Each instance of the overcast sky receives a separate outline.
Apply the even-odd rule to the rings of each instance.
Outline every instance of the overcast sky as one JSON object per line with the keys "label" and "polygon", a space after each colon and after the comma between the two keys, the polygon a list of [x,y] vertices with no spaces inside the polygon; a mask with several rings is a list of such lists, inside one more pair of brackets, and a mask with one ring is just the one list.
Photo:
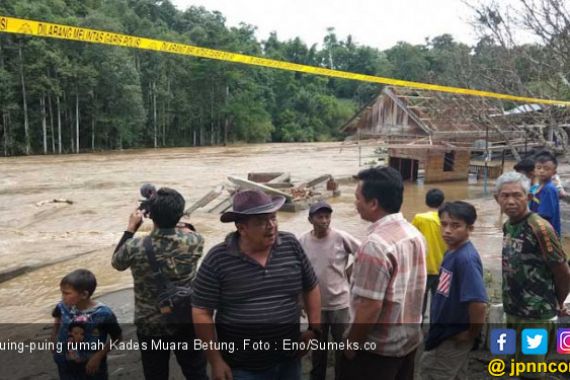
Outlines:
{"label": "overcast sky", "polygon": [[306,44],[321,43],[328,27],[333,26],[339,38],[344,39],[350,34],[357,43],[383,49],[391,47],[399,41],[405,41],[415,44],[425,43],[425,37],[433,37],[446,33],[451,34],[456,40],[470,44],[475,42],[476,36],[469,22],[474,12],[460,0],[298,0],[171,0],[181,11],[193,5],[202,6],[211,11],[218,10],[225,16],[227,26],[237,26],[241,21],[258,27],[257,36],[258,40],[265,40],[271,31],[276,31],[280,40],[285,40],[299,36]]}

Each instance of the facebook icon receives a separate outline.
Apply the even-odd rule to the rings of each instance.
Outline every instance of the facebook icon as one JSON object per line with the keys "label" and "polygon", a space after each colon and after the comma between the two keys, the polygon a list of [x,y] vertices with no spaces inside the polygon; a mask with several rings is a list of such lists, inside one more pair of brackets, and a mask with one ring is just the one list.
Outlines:
{"label": "facebook icon", "polygon": [[510,355],[515,354],[516,348],[516,333],[514,329],[494,329],[491,331],[490,344],[490,349],[492,354],[497,355]]}

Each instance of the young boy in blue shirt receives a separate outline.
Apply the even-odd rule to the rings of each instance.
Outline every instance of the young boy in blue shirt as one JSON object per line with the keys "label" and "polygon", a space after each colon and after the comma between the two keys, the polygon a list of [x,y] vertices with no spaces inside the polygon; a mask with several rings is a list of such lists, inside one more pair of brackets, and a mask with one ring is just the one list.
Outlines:
{"label": "young boy in blue shirt", "polygon": [[60,379],[65,380],[77,380],[82,379],[104,380],[108,379],[106,356],[110,349],[110,345],[107,341],[108,336],[115,340],[121,339],[121,329],[114,314],[109,307],[99,302],[93,301],[91,297],[97,285],[95,275],[87,269],[78,269],[69,273],[61,280],[60,284],[62,299],[53,310],[52,315],[55,319],[53,334],[53,338],[58,348],[54,353],[54,359],[57,365]]}
{"label": "young boy in blue shirt", "polygon": [[552,179],[556,172],[558,163],[556,157],[548,151],[544,151],[537,154],[535,158],[535,174],[540,182],[536,188],[531,189],[532,197],[529,206],[530,210],[537,213],[551,224],[559,237],[561,230],[559,196],[558,191]]}
{"label": "young boy in blue shirt", "polygon": [[421,359],[421,378],[425,380],[446,379],[466,379],[467,375],[469,354],[480,332],[485,319],[488,298],[484,284],[482,264],[478,253],[469,239],[477,216],[475,208],[467,202],[458,201],[446,203],[439,209],[442,236],[448,247],[441,266],[439,283],[431,307],[429,332],[425,344],[425,351]]}

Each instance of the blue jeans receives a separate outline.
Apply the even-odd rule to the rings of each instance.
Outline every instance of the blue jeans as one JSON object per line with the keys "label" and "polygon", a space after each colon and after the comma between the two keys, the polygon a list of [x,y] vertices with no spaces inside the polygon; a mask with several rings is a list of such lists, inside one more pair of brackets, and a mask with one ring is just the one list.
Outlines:
{"label": "blue jeans", "polygon": [[301,360],[297,358],[284,361],[266,370],[260,371],[251,371],[239,369],[232,369],[233,379],[236,380],[301,380]]}

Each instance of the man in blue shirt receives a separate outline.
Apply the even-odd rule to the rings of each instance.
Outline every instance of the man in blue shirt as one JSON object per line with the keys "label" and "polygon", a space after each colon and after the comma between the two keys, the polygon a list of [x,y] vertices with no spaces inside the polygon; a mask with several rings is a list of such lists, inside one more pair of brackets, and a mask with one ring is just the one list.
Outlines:
{"label": "man in blue shirt", "polygon": [[469,354],[485,320],[487,296],[484,284],[482,264],[478,252],[469,240],[469,236],[473,229],[473,225],[477,217],[475,208],[469,203],[458,201],[444,204],[439,211],[442,236],[448,247],[441,266],[439,283],[431,307],[429,333],[425,345],[425,351],[421,359],[421,372],[423,380],[447,379],[460,379],[467,378],[468,362]]}
{"label": "man in blue shirt", "polygon": [[531,211],[538,213],[541,217],[547,220],[552,226],[559,237],[561,233],[560,208],[558,191],[551,178],[556,174],[557,166],[557,158],[548,151],[544,151],[537,154],[535,161],[535,174],[538,178],[540,184],[532,190],[532,198],[529,205]]}

